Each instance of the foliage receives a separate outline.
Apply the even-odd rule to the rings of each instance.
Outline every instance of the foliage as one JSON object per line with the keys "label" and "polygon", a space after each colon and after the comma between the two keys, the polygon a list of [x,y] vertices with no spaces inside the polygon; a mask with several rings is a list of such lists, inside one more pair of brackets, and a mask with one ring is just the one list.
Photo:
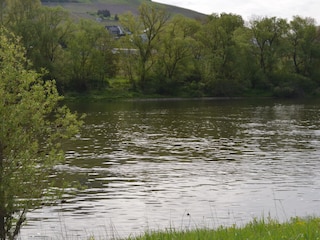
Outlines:
{"label": "foliage", "polygon": [[32,13],[26,15],[23,9],[21,12],[17,10],[26,6],[24,5],[20,5],[21,0],[12,1],[7,10],[7,16],[8,22],[5,26],[17,35],[21,37],[22,43],[26,50],[26,57],[33,62],[33,68],[38,71],[45,68],[47,71],[45,78],[50,79],[54,78],[58,80],[58,85],[63,86],[62,82],[65,81],[61,72],[61,63],[63,63],[64,55],[63,48],[70,32],[71,22],[69,18],[69,14],[61,8],[57,8],[41,7],[38,1],[29,2],[30,6],[28,7]]}
{"label": "foliage", "polygon": [[211,95],[211,94],[221,96],[228,96],[237,94],[246,84],[243,82],[247,79],[242,79],[240,75],[241,71],[238,63],[246,57],[239,54],[241,50],[238,44],[234,39],[235,33],[244,27],[244,22],[240,16],[231,14],[222,14],[221,16],[215,15],[210,16],[206,25],[202,29],[199,39],[203,47],[204,52],[201,54],[203,57],[202,64],[203,68],[201,70],[206,87],[206,92]]}
{"label": "foliage", "polygon": [[193,19],[178,15],[170,16],[168,10],[150,1],[135,1],[141,3],[137,14],[129,12],[120,16],[120,24],[127,36],[113,38],[101,24],[88,20],[73,21],[69,14],[60,8],[48,8],[41,6],[40,1],[22,0],[8,1],[8,4],[2,4],[5,0],[0,0],[1,23],[19,36],[26,50],[26,55],[34,64],[32,68],[38,71],[46,69],[45,79],[55,79],[60,92],[73,91],[111,90],[108,80],[113,77],[126,78],[131,87],[128,91],[176,96],[240,96],[248,92],[263,92],[267,95],[273,94],[280,97],[298,97],[311,95],[320,91],[320,30],[313,19],[296,16],[289,22],[285,19],[274,17],[253,18],[247,25],[241,16],[233,14],[213,14],[201,19]]}
{"label": "foliage", "polygon": [[288,30],[288,25],[285,19],[279,19],[275,17],[269,18],[266,17],[261,19],[255,19],[251,22],[252,42],[255,47],[254,54],[257,56],[256,59],[263,73],[267,74],[275,70],[278,65],[277,62],[277,58],[281,56],[281,49],[283,42],[282,41]]}
{"label": "foliage", "polygon": [[97,14],[102,16],[105,17],[110,17],[111,15],[110,11],[107,9],[103,9],[105,10],[99,10],[98,9]]}
{"label": "foliage", "polygon": [[17,236],[26,216],[26,212],[39,206],[50,194],[50,184],[48,178],[49,171],[54,164],[64,159],[64,155],[59,149],[63,140],[72,136],[77,132],[81,123],[77,119],[76,115],[71,113],[66,107],[59,106],[60,97],[55,86],[55,81],[42,81],[43,75],[29,69],[29,62],[24,56],[25,50],[20,44],[16,36],[1,27],[0,34],[0,120],[1,124],[0,135],[0,239],[13,239]]}
{"label": "foliage", "polygon": [[121,56],[120,59],[125,58],[127,64],[123,64],[126,75],[137,89],[136,82],[142,91],[152,92],[167,95],[185,95],[183,92],[193,96],[240,96],[251,89],[257,92],[261,90],[272,93],[276,96],[283,97],[301,97],[309,94],[319,87],[317,77],[320,73],[316,67],[320,59],[317,53],[320,49],[318,32],[313,21],[309,19],[304,19],[297,17],[289,24],[287,20],[274,17],[257,18],[252,20],[249,27],[244,25],[244,21],[240,16],[232,14],[210,15],[205,22],[201,22],[180,16],[176,16],[165,21],[159,32],[148,35],[146,33],[142,34],[143,29],[148,29],[141,19],[146,19],[150,22],[158,17],[152,9],[146,10],[147,5],[143,5],[139,19],[132,15],[125,15],[122,19],[122,24],[128,28],[131,32],[140,34],[129,35],[126,40],[122,39],[121,45],[137,50],[135,56]]}
{"label": "foliage", "polygon": [[319,50],[317,35],[317,29],[315,25],[314,20],[306,18],[304,19],[296,15],[290,23],[290,30],[288,34],[288,42],[291,48],[289,59],[292,63],[291,66],[293,66],[293,71],[298,74],[304,76],[310,76],[313,74],[310,72],[314,71],[314,67],[312,61],[314,61],[315,52]]}
{"label": "foliage", "polygon": [[69,78],[71,82],[71,87],[79,91],[85,91],[91,89],[103,88],[107,85],[106,78],[109,77],[113,77],[116,71],[116,64],[115,66],[116,56],[112,53],[113,45],[113,39],[107,31],[101,25],[95,24],[88,20],[81,20],[78,24],[74,26],[74,31],[67,42],[66,57],[67,60],[65,64],[70,68],[65,72],[69,74]]}
{"label": "foliage", "polygon": [[138,82],[142,90],[146,90],[148,77],[157,57],[156,54],[160,41],[161,34],[166,24],[169,19],[168,13],[163,9],[154,6],[149,3],[145,3],[140,6],[139,11],[139,17],[137,18],[130,14],[125,17],[121,18],[123,26],[128,29],[133,34],[129,36],[129,41],[132,47],[138,50],[137,64],[135,68],[136,74],[139,78]]}
{"label": "foliage", "polygon": [[161,41],[159,45],[155,70],[154,74],[158,80],[156,89],[158,93],[167,94],[171,95],[178,91],[178,88],[184,85],[188,85],[188,78],[195,69],[192,63],[193,61],[193,49],[196,43],[194,36],[200,26],[200,24],[195,20],[191,19],[187,19],[179,15],[171,20],[166,28],[162,33]]}
{"label": "foliage", "polygon": [[[61,65],[64,61],[64,53],[63,44],[65,44],[69,33],[71,29],[71,22],[68,17],[68,13],[60,8],[52,8],[42,7],[37,12],[37,17],[30,20],[29,27],[24,29],[24,33],[20,34],[23,38],[27,52],[27,58],[31,60],[34,65],[35,70],[39,71],[44,68],[47,70],[46,79],[50,79],[54,78],[60,81],[61,77]],[[59,82],[59,86],[61,86],[62,82]]]}

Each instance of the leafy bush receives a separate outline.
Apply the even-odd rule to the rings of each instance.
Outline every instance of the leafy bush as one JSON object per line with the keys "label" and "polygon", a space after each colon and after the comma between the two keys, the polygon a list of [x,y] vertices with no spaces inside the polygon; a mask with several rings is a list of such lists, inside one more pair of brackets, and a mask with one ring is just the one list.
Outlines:
{"label": "leafy bush", "polygon": [[273,91],[275,96],[280,97],[302,97],[306,95],[307,94],[312,94],[314,90],[316,85],[310,78],[300,75],[293,73],[274,73],[270,78],[271,81],[274,85],[274,89]]}
{"label": "leafy bush", "polygon": [[98,10],[97,13],[99,16],[108,17],[112,16],[111,15],[110,11],[107,9],[103,10]]}

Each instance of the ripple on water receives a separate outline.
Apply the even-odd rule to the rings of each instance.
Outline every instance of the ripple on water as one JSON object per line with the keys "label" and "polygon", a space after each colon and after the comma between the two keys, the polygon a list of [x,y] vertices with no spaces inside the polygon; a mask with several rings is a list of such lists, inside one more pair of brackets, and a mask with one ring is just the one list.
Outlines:
{"label": "ripple on water", "polygon": [[150,102],[146,103],[140,102],[130,106],[89,112],[83,133],[66,146],[67,163],[55,167],[55,173],[51,177],[69,177],[86,185],[85,189],[65,195],[65,202],[35,210],[28,215],[29,220],[22,232],[22,236],[54,239],[61,236],[61,232],[69,235],[70,239],[86,237],[93,233],[106,239],[114,235],[124,237],[132,233],[140,233],[147,229],[163,229],[170,226],[185,229],[202,226],[216,227],[222,224],[244,223],[255,217],[271,215],[281,220],[287,220],[289,216],[315,214],[319,215],[320,203],[320,129],[319,106],[288,104],[260,103],[231,102],[194,101],[194,102],[170,104]]}

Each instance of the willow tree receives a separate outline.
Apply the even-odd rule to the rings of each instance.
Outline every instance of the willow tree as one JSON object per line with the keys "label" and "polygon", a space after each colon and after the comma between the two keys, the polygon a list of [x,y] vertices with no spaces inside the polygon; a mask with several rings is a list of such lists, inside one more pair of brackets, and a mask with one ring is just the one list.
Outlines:
{"label": "willow tree", "polygon": [[180,15],[178,15],[173,17],[166,27],[162,34],[162,40],[159,45],[160,47],[157,53],[158,60],[156,64],[157,68],[156,78],[158,81],[158,88],[163,93],[169,93],[173,94],[179,86],[186,84],[188,80],[194,77],[192,75],[195,71],[193,53],[196,45],[196,41],[194,37],[197,33],[201,23],[196,20],[187,18]]}
{"label": "willow tree", "polygon": [[37,11],[35,11],[42,7],[40,0],[5,0],[4,3],[3,7],[6,11],[5,10],[6,15],[5,20],[5,24],[8,25],[13,28],[16,28],[17,32],[19,30],[23,30],[23,24],[26,20],[31,19],[35,17],[37,13]]}
{"label": "willow tree", "polygon": [[203,27],[200,33],[200,41],[203,47],[202,57],[201,58],[202,68],[201,70],[207,93],[215,95],[226,96],[232,95],[241,91],[244,85],[243,79],[239,75],[239,70],[237,65],[239,61],[239,45],[235,40],[236,33],[244,28],[244,22],[241,16],[232,14],[228,14],[222,13],[221,15],[213,14],[208,17],[207,22]]}
{"label": "willow tree", "polygon": [[59,86],[63,85],[66,80],[63,73],[65,72],[65,65],[64,47],[67,39],[71,32],[71,19],[67,10],[60,7],[49,7],[43,6],[39,0],[4,0],[8,2],[2,6],[3,10],[3,25],[5,26],[17,35],[21,37],[21,40],[26,50],[26,57],[31,60],[33,64],[33,68],[38,70],[44,68],[48,71],[45,77],[48,78],[55,78]]}
{"label": "willow tree", "polygon": [[278,65],[279,61],[282,56],[283,46],[282,46],[284,42],[283,39],[286,35],[288,31],[288,22],[284,19],[273,17],[270,18],[266,17],[262,19],[256,19],[251,21],[252,43],[252,48],[255,55],[260,65],[261,70],[266,74],[272,73]]}
{"label": "willow tree", "polygon": [[114,46],[114,40],[112,37],[104,27],[96,23],[89,20],[81,20],[74,28],[69,40],[67,43],[68,47],[67,49],[68,57],[65,65],[70,65],[70,71],[64,74],[70,74],[71,83],[74,88],[80,91],[85,91],[93,88],[102,88],[106,86],[106,79],[115,75],[116,69],[116,64],[117,60],[116,55],[111,52]]}
{"label": "willow tree", "polygon": [[26,29],[16,33],[23,38],[24,47],[27,49],[27,57],[32,61],[34,68],[38,70],[44,67],[48,72],[46,78],[54,78],[57,80],[57,84],[61,84],[61,78],[63,78],[63,64],[65,64],[64,58],[65,59],[63,46],[70,35],[71,29],[71,20],[68,12],[60,7],[42,7],[35,10],[35,17],[26,20],[23,24]]}
{"label": "willow tree", "polygon": [[139,8],[139,17],[134,17],[131,13],[126,16],[121,17],[122,25],[133,33],[128,38],[131,45],[130,47],[135,49],[138,51],[137,68],[140,86],[142,90],[145,90],[147,83],[147,78],[153,66],[156,61],[156,53],[158,49],[161,42],[161,35],[164,31],[170,16],[166,10],[152,3],[143,3]]}
{"label": "willow tree", "polygon": [[288,34],[288,41],[290,46],[291,54],[291,58],[290,58],[293,63],[295,73],[300,74],[304,76],[310,76],[312,71],[313,63],[315,60],[317,45],[319,46],[317,28],[315,24],[315,20],[310,18],[302,18],[298,16],[294,16],[292,21],[290,21],[290,30]]}
{"label": "willow tree", "polygon": [[54,81],[42,81],[42,75],[27,69],[28,61],[24,56],[25,52],[15,36],[4,29],[0,29],[0,148],[0,239],[15,239],[18,235],[21,228],[26,218],[26,214],[29,210],[40,206],[45,200],[48,193],[53,193],[50,188],[49,173],[53,165],[64,160],[64,155],[60,148],[62,140],[73,136],[78,130],[81,123],[75,114],[71,113],[67,107],[60,106],[59,102],[61,98],[58,94]]}

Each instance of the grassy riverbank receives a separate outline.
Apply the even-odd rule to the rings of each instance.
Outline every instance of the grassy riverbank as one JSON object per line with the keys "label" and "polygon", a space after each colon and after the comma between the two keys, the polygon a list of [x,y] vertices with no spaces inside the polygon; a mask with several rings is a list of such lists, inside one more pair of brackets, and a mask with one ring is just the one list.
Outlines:
{"label": "grassy riverbank", "polygon": [[139,237],[131,237],[126,240],[174,240],[213,240],[217,239],[230,240],[239,239],[258,240],[256,239],[271,240],[290,239],[299,240],[303,239],[308,240],[315,240],[320,239],[320,218],[311,217],[303,219],[298,217],[290,220],[289,222],[281,223],[275,220],[269,219],[254,220],[242,227],[236,226],[236,225],[229,227],[220,227],[216,230],[204,229],[198,229],[190,231],[184,231],[168,230],[161,232],[151,232]]}

